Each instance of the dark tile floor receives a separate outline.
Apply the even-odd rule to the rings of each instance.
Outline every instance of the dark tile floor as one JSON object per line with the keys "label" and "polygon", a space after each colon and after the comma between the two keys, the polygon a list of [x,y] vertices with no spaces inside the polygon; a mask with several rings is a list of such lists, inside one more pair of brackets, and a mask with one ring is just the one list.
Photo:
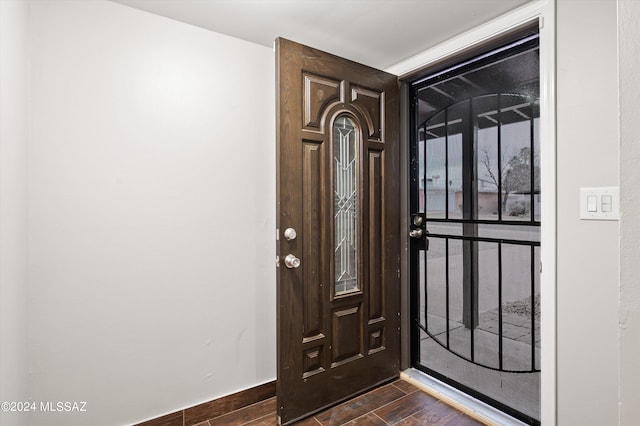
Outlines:
{"label": "dark tile floor", "polygon": [[[296,424],[303,426],[317,426],[321,425],[378,426],[394,425],[405,426],[423,425],[446,426],[468,426],[483,425],[476,420],[423,392],[406,381],[399,380],[378,388],[339,405],[321,412]],[[215,426],[220,425],[249,426],[269,426],[276,425],[276,401],[274,397],[266,400],[198,424],[197,426]]]}

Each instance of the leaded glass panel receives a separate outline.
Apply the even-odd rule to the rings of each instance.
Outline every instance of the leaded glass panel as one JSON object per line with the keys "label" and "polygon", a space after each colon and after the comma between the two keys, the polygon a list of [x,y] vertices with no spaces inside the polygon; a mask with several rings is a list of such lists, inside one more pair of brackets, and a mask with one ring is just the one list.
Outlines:
{"label": "leaded glass panel", "polygon": [[358,290],[358,229],[357,225],[358,207],[358,166],[357,127],[351,119],[345,116],[341,116],[334,122],[333,137],[334,169],[334,180],[333,184],[334,196],[334,226],[335,238],[334,242],[335,274],[335,294],[341,294]]}

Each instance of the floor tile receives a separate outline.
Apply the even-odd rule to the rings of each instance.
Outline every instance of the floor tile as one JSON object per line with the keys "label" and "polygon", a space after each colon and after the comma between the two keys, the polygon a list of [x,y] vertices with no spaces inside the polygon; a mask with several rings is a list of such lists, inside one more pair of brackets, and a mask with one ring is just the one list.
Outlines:
{"label": "floor tile", "polygon": [[319,426],[322,424],[314,417],[310,417],[294,424],[297,426]]}
{"label": "floor tile", "polygon": [[414,418],[423,424],[427,425],[444,425],[447,421],[455,416],[457,412],[454,408],[442,402],[439,401],[419,411],[412,416]]}
{"label": "floor tile", "polygon": [[277,416],[274,411],[274,413],[269,414],[265,416],[244,424],[243,426],[277,426]]}
{"label": "floor tile", "polygon": [[374,411],[374,413],[388,423],[393,424],[414,414],[437,402],[435,398],[422,392],[414,392],[387,405]]}
{"label": "floor tile", "polygon": [[276,411],[276,399],[274,397],[266,400],[243,408],[221,416],[208,420],[211,426],[223,425],[228,426],[237,426],[242,425],[259,418],[263,417]]}
{"label": "floor tile", "polygon": [[[386,426],[390,425],[399,426],[477,426],[483,424],[423,392],[408,382],[399,380],[369,392],[339,405],[297,422],[295,426]],[[270,398],[261,402],[239,409],[227,414],[199,423],[194,426],[277,426],[276,402],[275,398]]]}
{"label": "floor tile", "polygon": [[320,413],[314,417],[323,425],[328,425],[332,426],[341,425],[347,422],[355,419],[367,413],[405,396],[406,394],[393,385],[389,384],[369,392],[337,406]]}
{"label": "floor tile", "polygon": [[368,413],[364,415],[344,424],[344,426],[387,426],[387,423],[374,414],[372,413]]}
{"label": "floor tile", "polygon": [[463,413],[459,411],[457,411],[456,415],[449,418],[442,426],[482,426],[483,423],[475,419],[470,417]]}
{"label": "floor tile", "polygon": [[395,424],[394,426],[416,426],[433,425],[430,423],[425,423],[422,421],[413,416],[404,419]]}
{"label": "floor tile", "polygon": [[397,387],[404,392],[408,394],[419,390],[419,389],[410,383],[404,380],[400,379],[392,383],[393,385]]}

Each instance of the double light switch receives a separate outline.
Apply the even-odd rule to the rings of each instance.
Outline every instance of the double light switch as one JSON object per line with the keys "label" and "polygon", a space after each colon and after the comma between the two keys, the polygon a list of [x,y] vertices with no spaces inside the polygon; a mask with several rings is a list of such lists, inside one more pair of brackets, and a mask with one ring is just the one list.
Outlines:
{"label": "double light switch", "polygon": [[597,188],[580,188],[580,218],[586,220],[619,220],[619,187],[601,187]]}

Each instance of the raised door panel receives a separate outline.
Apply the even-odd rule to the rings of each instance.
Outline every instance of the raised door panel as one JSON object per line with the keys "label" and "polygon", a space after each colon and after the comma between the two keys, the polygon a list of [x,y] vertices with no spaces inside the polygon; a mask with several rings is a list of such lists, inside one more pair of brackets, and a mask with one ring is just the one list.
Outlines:
{"label": "raised door panel", "polygon": [[322,314],[324,307],[323,287],[325,279],[323,268],[325,264],[323,250],[323,224],[326,219],[323,214],[323,179],[324,143],[303,141],[301,145],[303,150],[303,199],[302,211],[303,225],[301,239],[303,243],[302,257],[306,262],[302,269],[303,275],[303,335],[304,342],[324,338],[324,325],[322,319]]}

